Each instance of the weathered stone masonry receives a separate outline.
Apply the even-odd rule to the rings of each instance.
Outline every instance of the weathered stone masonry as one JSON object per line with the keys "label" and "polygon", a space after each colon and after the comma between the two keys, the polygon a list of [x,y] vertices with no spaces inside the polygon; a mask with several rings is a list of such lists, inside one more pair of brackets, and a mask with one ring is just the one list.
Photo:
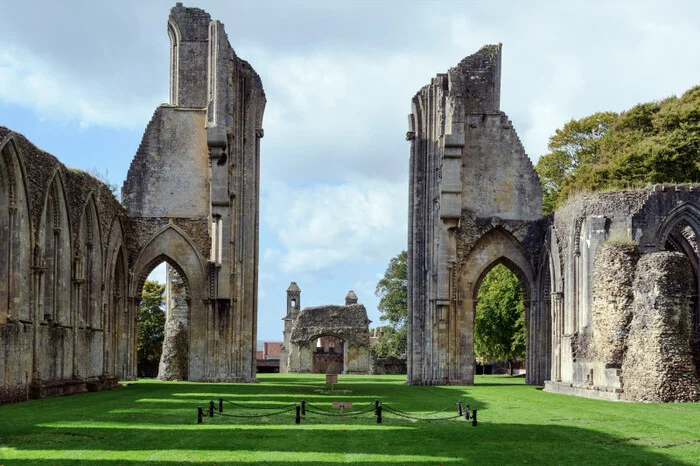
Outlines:
{"label": "weathered stone masonry", "polygon": [[[328,367],[337,367],[337,371],[331,370],[336,373],[368,374],[371,366],[369,345],[370,345],[369,320],[364,306],[358,303],[358,299],[353,290],[349,291],[345,299],[345,305],[330,305],[302,308],[300,302],[301,292],[296,282],[292,282],[287,290],[287,312],[284,319],[283,344],[280,360],[280,373],[291,373],[327,372]],[[342,348],[337,348],[336,354],[327,354],[323,344],[318,348],[317,343],[324,343],[327,338],[342,344]]]}
{"label": "weathered stone masonry", "polygon": [[540,247],[541,190],[539,180],[508,117],[500,109],[501,45],[486,46],[444,74],[437,76],[413,98],[407,138],[410,142],[408,282],[409,300],[408,382],[418,384],[472,384],[474,374],[473,327],[476,296],[481,279],[497,263],[506,263],[520,278],[526,293],[530,347],[543,349],[527,356],[528,380],[542,381],[548,369],[545,349],[548,333],[536,286],[536,260]]}
{"label": "weathered stone masonry", "polygon": [[40,150],[21,135],[0,126],[0,297],[0,403],[25,399],[95,390],[112,387],[118,378],[129,376],[133,328],[126,304],[127,256],[124,238],[125,212],[106,185],[84,172],[67,168],[54,157]]}
{"label": "weathered stone masonry", "polygon": [[547,236],[552,245],[546,258],[553,273],[552,294],[559,296],[559,305],[550,311],[554,329],[552,335],[552,373],[545,390],[612,400],[651,401],[700,401],[700,337],[698,295],[698,235],[700,228],[700,185],[658,185],[647,191],[587,194],[577,197],[555,212]]}
{"label": "weathered stone masonry", "polygon": [[[257,291],[259,179],[259,152],[265,97],[260,79],[248,63],[238,58],[229,44],[222,24],[202,10],[178,5],[172,9],[167,29],[171,40],[171,83],[170,104],[159,106],[148,126],[123,187],[123,200],[132,221],[132,232],[133,302],[138,303],[143,281],[155,266],[165,260],[184,281],[189,308],[188,319],[179,319],[188,334],[188,380],[229,381],[255,380],[255,354],[257,311]],[[167,339],[177,336],[168,332]]]}
{"label": "weathered stone masonry", "polygon": [[222,24],[202,10],[178,5],[172,9],[167,27],[171,42],[171,103],[159,106],[147,128],[123,187],[123,208],[104,184],[82,172],[69,169],[18,134],[0,126],[0,400],[4,402],[107,388],[122,380],[136,378],[136,317],[144,280],[156,265],[166,261],[180,297],[168,326],[164,378],[215,381],[254,381],[256,368],[259,159],[265,97],[260,79],[248,63],[238,58],[230,46]]}
{"label": "weathered stone masonry", "polygon": [[408,261],[409,281],[408,384],[472,384],[474,380],[473,327],[478,288],[483,277],[495,264],[503,263],[519,277],[523,287],[527,329],[526,382],[546,385],[547,390],[599,398],[650,401],[697,401],[700,397],[700,307],[698,303],[699,278],[700,188],[696,185],[658,186],[648,190],[578,196],[548,218],[541,218],[541,185],[508,118],[499,110],[501,46],[486,46],[444,74],[437,76],[413,98],[407,138],[410,142]]}

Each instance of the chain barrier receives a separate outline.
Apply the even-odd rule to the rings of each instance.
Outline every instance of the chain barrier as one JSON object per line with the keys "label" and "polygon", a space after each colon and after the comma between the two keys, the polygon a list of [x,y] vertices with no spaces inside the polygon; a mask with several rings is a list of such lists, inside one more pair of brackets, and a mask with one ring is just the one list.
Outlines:
{"label": "chain barrier", "polygon": [[254,418],[267,417],[279,415],[289,412],[295,409],[297,405],[294,405],[283,410],[271,413],[268,412],[260,414],[253,414],[249,415],[224,413],[214,412],[215,416],[216,415],[227,417],[240,418]]}
{"label": "chain barrier", "polygon": [[[384,410],[397,416],[407,419],[417,421],[429,421],[427,422],[436,421],[442,421],[454,419],[462,417],[462,415],[458,414],[453,416],[445,417],[440,417],[436,418],[416,416],[396,409],[388,405],[383,404],[382,406]],[[428,414],[435,414],[444,411],[443,410]]]}
{"label": "chain barrier", "polygon": [[[308,414],[337,418],[342,422],[343,417],[360,416],[374,411],[378,425],[382,423],[382,414],[383,410],[395,416],[412,421],[423,421],[427,422],[452,420],[462,417],[466,420],[472,420],[472,425],[477,426],[476,409],[470,418],[469,405],[466,405],[466,412],[463,417],[463,408],[461,401],[457,401],[458,414],[452,416],[430,417],[454,408],[454,406],[448,406],[442,409],[419,416],[381,403],[376,399],[374,403],[359,406],[354,409],[346,411],[341,407],[339,412],[330,411],[323,407],[310,404],[303,400],[299,403],[295,403],[279,406],[263,406],[247,405],[219,398],[218,413],[215,409],[214,400],[210,401],[206,411],[199,405],[197,423],[201,424],[204,417],[213,417],[217,415],[227,417],[249,419],[276,416],[296,410],[295,424],[300,424],[302,416]],[[256,414],[235,414],[223,412],[224,401],[233,406],[250,410],[267,410],[276,409],[279,411]]]}

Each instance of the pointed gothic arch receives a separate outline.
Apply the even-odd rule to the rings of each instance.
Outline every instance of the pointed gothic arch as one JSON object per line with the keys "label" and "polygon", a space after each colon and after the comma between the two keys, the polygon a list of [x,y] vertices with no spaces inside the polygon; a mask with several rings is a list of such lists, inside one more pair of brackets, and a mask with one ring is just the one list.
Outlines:
{"label": "pointed gothic arch", "polygon": [[[203,260],[188,235],[175,225],[169,224],[153,235],[138,254],[134,262],[130,288],[132,312],[136,315],[140,301],[141,291],[148,276],[155,267],[164,261],[171,266],[184,281],[187,292],[186,298],[188,305],[188,355],[189,367],[187,371],[189,380],[202,380],[207,370],[215,374],[217,368],[207,364],[206,348],[208,335],[207,328],[211,323],[207,314],[209,295],[209,288]],[[136,353],[132,356],[134,375],[136,367]],[[135,345],[135,335],[132,339]]]}
{"label": "pointed gothic arch", "polygon": [[435,343],[455,349],[450,351],[450,360],[446,361],[451,380],[455,383],[472,383],[474,369],[471,365],[474,356],[473,343],[474,318],[480,283],[488,272],[498,264],[503,264],[518,277],[522,285],[527,330],[526,363],[527,367],[526,382],[541,384],[548,375],[547,370],[550,365],[550,352],[547,346],[541,344],[547,337],[547,329],[551,327],[549,309],[540,304],[540,291],[537,285],[537,279],[527,252],[519,241],[507,230],[499,224],[480,237],[460,268],[461,272],[458,278],[461,299],[454,316],[438,316],[439,322],[449,319],[459,323],[445,341]]}
{"label": "pointed gothic arch", "polygon": [[0,146],[0,249],[8,253],[0,255],[0,324],[10,321],[32,322],[31,306],[20,304],[29,302],[31,289],[27,284],[31,283],[31,272],[30,268],[32,247],[31,222],[24,170],[13,138],[7,138]]}

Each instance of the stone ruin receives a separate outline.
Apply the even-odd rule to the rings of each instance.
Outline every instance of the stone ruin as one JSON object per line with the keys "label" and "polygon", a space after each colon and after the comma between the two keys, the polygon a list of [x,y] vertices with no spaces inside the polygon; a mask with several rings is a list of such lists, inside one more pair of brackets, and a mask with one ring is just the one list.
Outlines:
{"label": "stone ruin", "polygon": [[[158,107],[147,127],[122,189],[123,206],[104,183],[81,171],[70,169],[17,133],[0,126],[0,403],[109,388],[136,377],[136,321],[144,280],[159,263],[168,263],[168,317],[160,379],[203,381],[255,381],[256,362],[260,144],[265,96],[259,76],[231,48],[222,24],[202,10],[177,4],[171,11],[167,28],[171,43],[170,102]],[[581,195],[548,217],[541,217],[541,184],[510,120],[500,109],[501,45],[489,45],[433,79],[413,97],[407,139],[410,143],[408,254],[408,384],[472,384],[474,380],[474,312],[481,280],[498,263],[512,269],[523,285],[527,332],[526,381],[550,391],[615,400],[662,401],[700,401],[700,242],[700,185],[660,185],[644,190]],[[367,312],[351,293],[345,305],[300,309],[300,291],[294,282],[288,290],[281,372],[309,372],[319,369],[363,374],[371,370]],[[342,345],[342,367],[337,359]]]}
{"label": "stone ruin", "polygon": [[344,305],[327,305],[300,309],[300,290],[296,282],[292,282],[287,290],[287,312],[284,319],[283,346],[280,358],[280,373],[294,373],[369,374],[371,366],[369,320],[364,306],[358,303],[358,298],[351,289],[346,296]]}
{"label": "stone ruin", "polygon": [[255,381],[256,368],[260,139],[263,135],[262,120],[266,99],[259,76],[230,46],[223,25],[202,10],[177,4],[172,10],[166,27],[171,41],[170,102],[158,107],[147,127],[122,189],[123,207],[104,183],[81,171],[70,169],[13,131],[0,126],[0,342],[0,403],[110,388],[119,380],[136,379],[136,320],[144,281],[157,264],[168,263],[168,318],[159,378],[201,381]]}
{"label": "stone ruin", "polygon": [[700,185],[666,185],[643,190],[580,195],[548,217],[541,217],[541,184],[510,121],[500,108],[501,45],[489,45],[434,79],[413,98],[407,138],[410,143],[408,262],[408,383],[433,385],[474,384],[474,314],[481,280],[496,264],[503,264],[515,273],[523,285],[527,336],[526,383],[543,384],[548,391],[614,400],[657,401],[700,401],[700,324],[698,298],[699,279]]}

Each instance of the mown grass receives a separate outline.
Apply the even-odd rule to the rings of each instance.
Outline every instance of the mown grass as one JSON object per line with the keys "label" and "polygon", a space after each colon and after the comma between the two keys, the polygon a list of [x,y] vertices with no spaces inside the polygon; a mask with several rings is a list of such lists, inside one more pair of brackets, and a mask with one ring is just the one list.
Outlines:
{"label": "mown grass", "polygon": [[[323,375],[260,375],[260,384],[226,384],[134,382],[112,391],[0,406],[0,464],[172,464],[197,462],[219,464],[263,463],[268,464],[298,463],[415,464],[700,464],[700,404],[646,404],[597,401],[541,392],[537,387],[525,386],[521,377],[481,376],[474,387],[423,387],[403,385],[403,376],[341,376],[333,394],[325,391]],[[456,413],[458,399],[478,410],[478,427],[463,419],[435,422],[413,422],[384,412],[383,423],[378,425],[373,413],[343,419],[309,414],[296,426],[294,411],[261,418],[205,417],[202,425],[196,423],[196,408],[220,397],[237,403],[276,406],[305,400],[311,405],[330,410],[331,401],[353,401],[353,410],[378,399],[387,405],[420,415],[446,408],[443,414]],[[225,403],[225,412],[251,414],[261,412],[244,410]]]}

